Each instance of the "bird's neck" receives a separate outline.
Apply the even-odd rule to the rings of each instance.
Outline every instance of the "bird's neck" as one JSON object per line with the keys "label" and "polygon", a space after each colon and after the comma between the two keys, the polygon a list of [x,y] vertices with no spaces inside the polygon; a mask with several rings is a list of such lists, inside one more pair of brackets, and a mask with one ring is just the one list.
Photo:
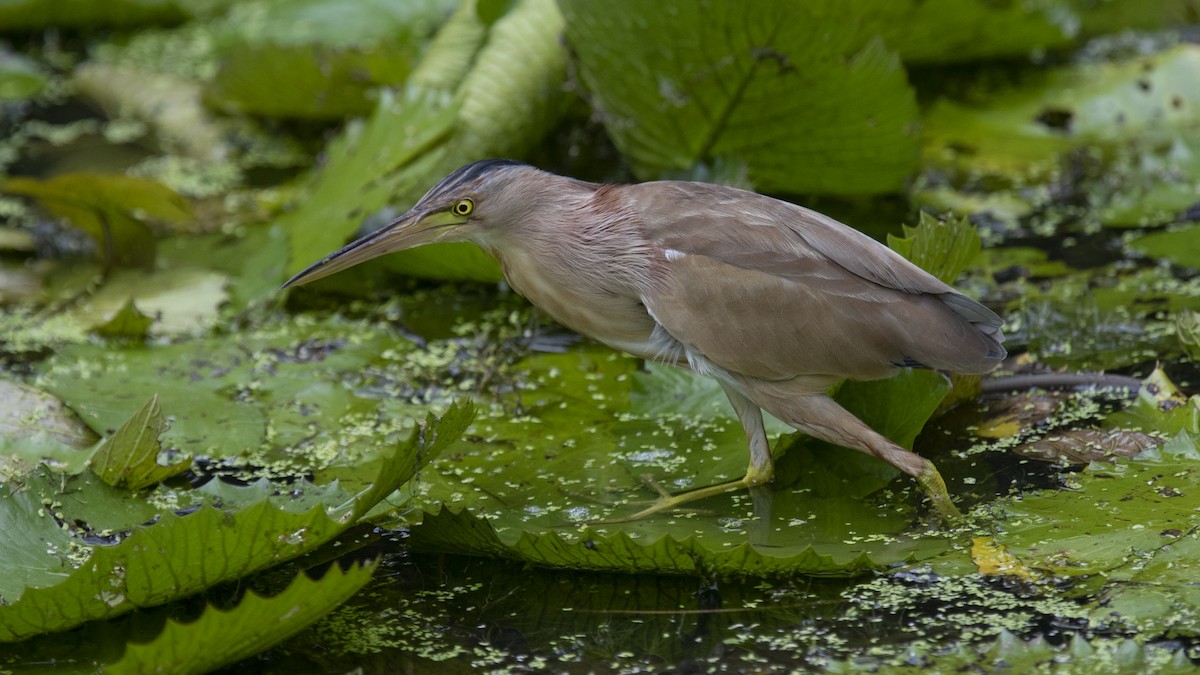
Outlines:
{"label": "bird's neck", "polygon": [[501,263],[509,280],[519,287],[524,276],[567,286],[585,294],[612,295],[639,298],[652,288],[655,282],[654,256],[638,216],[618,186],[585,184],[587,189],[572,187],[569,198],[561,196],[537,208],[538,216],[525,218],[501,238],[484,243],[484,247]]}

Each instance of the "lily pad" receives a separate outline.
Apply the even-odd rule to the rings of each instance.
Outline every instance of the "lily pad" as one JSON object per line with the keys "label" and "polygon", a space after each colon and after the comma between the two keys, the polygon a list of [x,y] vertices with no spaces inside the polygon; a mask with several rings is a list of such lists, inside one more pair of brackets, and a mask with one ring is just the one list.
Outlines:
{"label": "lily pad", "polygon": [[368,460],[406,429],[408,414],[419,407],[405,404],[414,393],[401,357],[411,346],[384,324],[330,318],[324,321],[300,320],[264,326],[260,329],[167,345],[125,346],[81,344],[65,347],[43,365],[40,385],[63,398],[96,431],[110,435],[151,396],[156,395],[172,423],[161,439],[165,448],[192,455],[255,464],[269,473],[275,468],[286,473],[342,461]]}
{"label": "lily pad", "polygon": [[[102,483],[40,471],[19,484],[1,485],[0,518],[7,534],[0,543],[0,599],[0,641],[12,641],[38,634],[68,629],[86,621],[115,616],[131,610],[171,601],[301,555],[326,543],[350,527],[409,478],[436,449],[437,422],[431,415],[422,427],[392,446],[376,469],[374,484],[356,495],[345,493],[337,506],[326,504],[337,496],[328,489],[293,487],[293,494],[275,497],[268,483],[250,487],[233,506],[224,500],[200,501],[198,511],[182,515],[161,509],[149,524],[144,524],[145,501],[113,500]],[[95,524],[93,502],[129,503],[142,507],[123,514],[129,532],[110,545],[88,545],[78,529]],[[471,409],[453,407],[446,412],[446,437],[470,420]],[[105,519],[111,530],[113,513]],[[303,498],[311,490],[316,498]]]}
{"label": "lily pad", "polygon": [[95,328],[95,333],[104,337],[134,339],[143,339],[147,336],[148,330],[154,322],[153,318],[145,315],[137,309],[132,300],[127,300],[115,314],[104,323]]}
{"label": "lily pad", "polygon": [[[548,566],[632,572],[714,573],[724,575],[847,574],[893,563],[923,559],[947,550],[949,540],[912,529],[912,511],[893,497],[871,497],[896,477],[895,469],[863,454],[808,441],[777,440],[775,450],[781,452],[775,484],[749,492],[742,491],[696,503],[695,509],[616,524],[589,522],[628,515],[639,508],[635,501],[657,496],[641,477],[645,473],[666,490],[678,491],[736,479],[742,476],[749,456],[744,434],[732,411],[702,403],[690,385],[692,402],[675,411],[645,396],[668,388],[645,381],[674,376],[657,372],[632,378],[636,361],[596,347],[555,355],[535,355],[519,364],[533,388],[517,397],[503,396],[427,474],[415,498],[425,511],[408,540],[419,549],[509,557]],[[939,373],[911,371],[881,382],[844,384],[836,395],[844,405],[900,444],[909,444],[950,387]],[[519,401],[519,415],[508,407]]]}
{"label": "lily pad", "polygon": [[1013,451],[1021,456],[1036,460],[1069,464],[1084,465],[1094,462],[1107,462],[1136,455],[1147,449],[1161,444],[1161,439],[1140,432],[1128,430],[1073,429],[1060,433],[1056,433],[1019,445]]}
{"label": "lily pad", "polygon": [[[200,334],[212,327],[218,318],[218,311],[227,299],[226,285],[229,279],[224,274],[190,266],[174,266],[153,271],[119,270],[110,275],[108,280],[93,293],[82,299],[66,314],[80,325],[106,337],[139,338],[147,334],[157,336]],[[72,283],[84,269],[77,269],[72,277],[58,280],[56,285],[74,287]]]}
{"label": "lily pad", "polygon": [[1103,425],[1108,428],[1132,428],[1166,437],[1171,437],[1183,432],[1200,437],[1200,396],[1185,396],[1160,368],[1156,368],[1144,381],[1135,400],[1123,409],[1107,416]]}
{"label": "lily pad", "polygon": [[9,439],[28,438],[40,433],[48,434],[61,443],[79,449],[92,447],[99,438],[79,417],[60,400],[52,395],[29,386],[0,379],[0,438]]}
{"label": "lily pad", "polygon": [[1196,593],[1192,587],[1200,554],[1200,516],[1195,507],[1195,495],[1200,492],[1200,459],[1194,435],[1182,433],[1160,449],[1148,450],[1132,460],[1112,464],[1100,463],[1089,466],[1073,483],[1070,490],[1050,490],[1029,494],[1004,505],[998,539],[1027,564],[1059,576],[1082,579],[1077,591],[1101,591],[1091,606],[1093,619],[1104,625],[1166,635],[1200,635],[1200,612],[1195,612]]}

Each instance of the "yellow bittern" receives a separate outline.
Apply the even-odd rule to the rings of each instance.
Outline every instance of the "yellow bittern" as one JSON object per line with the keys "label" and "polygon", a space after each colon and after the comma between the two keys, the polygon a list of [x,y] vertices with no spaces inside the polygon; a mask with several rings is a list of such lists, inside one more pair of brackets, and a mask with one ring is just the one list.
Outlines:
{"label": "yellow bittern", "polygon": [[946,517],[958,513],[934,464],[877,433],[825,394],[838,381],[883,379],[904,367],[923,367],[965,373],[988,373],[1006,357],[1000,317],[869,237],[815,211],[749,191],[697,182],[666,181],[624,185],[596,184],[559,176],[512,160],[485,160],[459,168],[431,189],[412,209],[381,229],[342,248],[295,275],[285,286],[307,283],[387,253],[436,242],[473,242],[497,258],[511,287],[566,327],[640,358],[673,364],[717,379],[741,421],[749,441],[749,466],[743,479],[664,497],[629,519],[676,508],[682,504],[735,489],[761,485],[772,479],[773,464],[761,410],[818,439],[871,454],[915,478],[940,514]]}

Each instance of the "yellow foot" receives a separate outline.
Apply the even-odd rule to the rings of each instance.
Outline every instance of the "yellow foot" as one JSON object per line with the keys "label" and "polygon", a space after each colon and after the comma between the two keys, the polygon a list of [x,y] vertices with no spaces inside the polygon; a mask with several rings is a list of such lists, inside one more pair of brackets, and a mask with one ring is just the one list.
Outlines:
{"label": "yellow foot", "polygon": [[679,510],[682,505],[697,501],[729,492],[748,488],[757,483],[752,483],[747,478],[697,489],[674,495],[668,493],[652,480],[648,480],[647,475],[641,478],[660,494],[659,498],[655,500],[646,508],[626,517],[590,521],[589,524],[615,524],[635,521],[655,514]]}
{"label": "yellow foot", "polygon": [[929,500],[934,510],[945,524],[949,525],[953,524],[962,518],[962,514],[953,502],[942,478],[934,465],[930,462],[926,462],[926,470],[915,478],[918,484]]}

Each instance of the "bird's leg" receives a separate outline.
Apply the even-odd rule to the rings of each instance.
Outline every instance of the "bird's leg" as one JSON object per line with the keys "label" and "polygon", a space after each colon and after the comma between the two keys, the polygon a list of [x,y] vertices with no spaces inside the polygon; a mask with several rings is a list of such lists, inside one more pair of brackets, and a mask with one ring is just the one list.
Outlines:
{"label": "bird's leg", "polygon": [[842,447],[855,449],[873,455],[913,477],[943,520],[952,521],[961,515],[951,499],[941,475],[932,462],[899,446],[872,429],[826,395],[779,396],[772,392],[762,392],[759,401],[769,412],[811,436]]}
{"label": "bird's leg", "polygon": [[773,479],[774,469],[773,462],[761,412],[759,406],[730,384],[720,381],[721,386],[732,405],[746,433],[750,452],[750,459],[746,474],[743,480],[747,487],[762,485]]}
{"label": "bird's leg", "polygon": [[728,492],[762,485],[770,481],[773,476],[773,462],[760,408],[743,394],[723,381],[722,387],[733,406],[746,432],[750,448],[750,459],[746,474],[742,479],[696,489],[674,495],[668,494],[655,484],[654,488],[662,495],[646,508],[628,517],[596,521],[600,523],[617,523],[633,521],[655,514],[679,509],[682,505]]}

